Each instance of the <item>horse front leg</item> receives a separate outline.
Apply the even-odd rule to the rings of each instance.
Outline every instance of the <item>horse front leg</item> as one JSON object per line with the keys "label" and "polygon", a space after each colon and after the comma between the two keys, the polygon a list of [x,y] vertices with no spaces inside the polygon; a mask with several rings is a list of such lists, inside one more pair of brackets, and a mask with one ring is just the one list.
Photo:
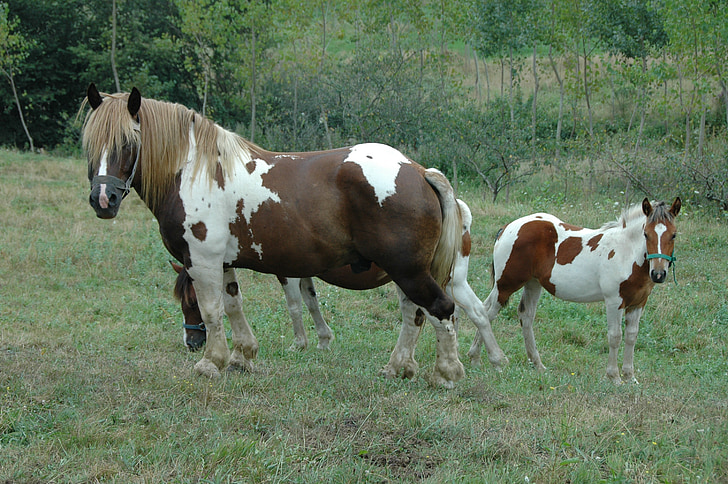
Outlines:
{"label": "horse front leg", "polygon": [[622,338],[622,331],[621,324],[624,311],[619,308],[619,301],[606,301],[606,309],[608,329],[607,333],[609,349],[607,368],[607,376],[610,381],[617,385],[622,383],[618,365],[618,358],[619,348]]}
{"label": "horse front leg", "polygon": [[622,377],[623,381],[639,384],[634,375],[634,351],[639,329],[639,323],[642,312],[642,308],[630,308],[625,313],[625,332],[624,337],[625,345],[623,358]]}
{"label": "horse front leg", "polygon": [[227,366],[230,355],[222,320],[224,306],[222,292],[222,271],[214,269],[210,266],[204,267],[193,266],[187,270],[192,278],[202,319],[206,323],[207,333],[207,342],[202,359],[195,364],[195,370],[198,374],[212,378],[220,377],[220,371]]}
{"label": "horse front leg", "polygon": [[402,316],[402,323],[398,339],[389,361],[381,371],[382,376],[390,379],[398,377],[401,373],[402,378],[410,378],[414,377],[418,370],[418,364],[414,357],[415,348],[420,334],[424,320],[424,314],[417,315],[418,307],[407,297],[401,289],[397,285],[397,290]]}
{"label": "horse front leg", "polygon": [[223,282],[224,286],[223,299],[225,311],[231,324],[233,344],[233,350],[229,363],[231,369],[243,371],[252,371],[252,365],[251,360],[257,357],[258,349],[258,343],[247,321],[242,309],[242,296],[240,292],[234,269],[226,268],[223,274]]}
{"label": "horse front leg", "polygon": [[300,293],[314,321],[316,331],[318,338],[318,343],[317,348],[320,350],[328,350],[330,343],[334,340],[334,336],[333,332],[324,319],[320,310],[320,306],[318,301],[315,287],[312,278],[302,278],[299,285],[300,289]]}

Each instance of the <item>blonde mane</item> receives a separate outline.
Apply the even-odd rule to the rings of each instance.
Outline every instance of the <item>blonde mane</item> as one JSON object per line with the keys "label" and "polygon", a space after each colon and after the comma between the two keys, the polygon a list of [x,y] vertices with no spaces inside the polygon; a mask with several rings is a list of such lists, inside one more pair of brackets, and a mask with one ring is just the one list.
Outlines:
{"label": "blonde mane", "polygon": [[[152,210],[157,206],[172,184],[176,175],[186,162],[190,143],[190,130],[193,126],[196,145],[196,156],[193,167],[193,178],[203,171],[212,185],[219,162],[223,177],[227,178],[232,171],[234,163],[242,157],[244,163],[249,160],[251,145],[241,137],[225,130],[196,112],[182,105],[143,98],[139,112],[139,132],[135,128],[135,124],[127,108],[129,93],[102,94],[104,100],[98,108],[89,112],[86,117],[83,130],[83,147],[92,168],[96,169],[104,151],[117,152],[129,145],[141,147],[140,165],[143,175],[141,194]],[[86,105],[86,99],[81,109]]]}

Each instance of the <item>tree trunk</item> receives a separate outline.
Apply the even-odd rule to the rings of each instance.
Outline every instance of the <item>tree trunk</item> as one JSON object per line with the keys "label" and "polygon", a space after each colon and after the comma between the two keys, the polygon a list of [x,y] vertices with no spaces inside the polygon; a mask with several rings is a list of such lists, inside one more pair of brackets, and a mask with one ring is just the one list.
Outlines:
{"label": "tree trunk", "polygon": [[537,102],[539,87],[539,81],[537,65],[537,41],[534,39],[533,52],[533,67],[534,87],[532,117],[532,159],[534,162],[536,158],[537,142],[536,136],[537,128]]}
{"label": "tree trunk", "polygon": [[555,76],[559,85],[560,98],[559,103],[559,110],[557,122],[556,136],[556,158],[558,159],[560,155],[562,123],[564,99],[564,85],[563,80],[559,73],[558,68],[552,54],[552,46],[550,46],[548,55],[551,66]]}
{"label": "tree trunk", "polygon": [[256,67],[257,67],[256,60],[256,36],[254,26],[251,26],[251,53],[252,57],[251,68],[251,116],[250,137],[250,141],[254,143],[255,142],[256,120],[256,106],[257,108],[256,89],[257,74]]}
{"label": "tree trunk", "polygon": [[21,124],[28,139],[29,143],[30,151],[35,151],[33,139],[30,134],[25,121],[22,109],[17,91],[14,81],[14,77],[12,72],[12,68],[7,69],[9,70],[1,69],[4,75],[6,76],[10,83],[14,98],[18,111]]}
{"label": "tree trunk", "polygon": [[112,71],[115,83],[116,93],[121,91],[118,73],[117,70],[115,57],[116,49],[116,36],[117,31],[116,27],[117,23],[117,4],[116,0],[112,0],[112,34],[111,57],[111,63]]}

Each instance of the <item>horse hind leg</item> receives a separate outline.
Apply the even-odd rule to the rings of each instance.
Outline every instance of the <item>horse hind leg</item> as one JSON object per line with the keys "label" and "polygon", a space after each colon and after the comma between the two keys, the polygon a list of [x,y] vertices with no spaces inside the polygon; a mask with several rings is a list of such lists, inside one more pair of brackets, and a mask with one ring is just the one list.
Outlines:
{"label": "horse hind leg", "polygon": [[242,371],[252,371],[252,364],[250,360],[255,359],[257,356],[259,346],[257,340],[252,331],[246,319],[242,309],[242,298],[237,281],[234,269],[226,268],[223,274],[223,300],[225,311],[228,316],[232,330],[233,350],[230,360],[230,368]]}
{"label": "horse hind leg", "polygon": [[464,376],[464,368],[459,359],[457,336],[454,319],[455,304],[429,274],[420,277],[396,281],[408,298],[421,307],[436,331],[436,360],[431,379],[433,385],[448,388],[454,388],[454,384]]}
{"label": "horse hind leg", "polygon": [[523,287],[523,291],[520,303],[518,309],[518,316],[521,323],[524,342],[528,358],[539,372],[546,369],[542,362],[536,346],[533,329],[533,325],[535,317],[536,308],[541,294],[542,288],[536,279],[530,281]]}
{"label": "horse hind leg", "polygon": [[328,350],[330,343],[334,340],[334,336],[333,332],[324,319],[320,310],[320,306],[317,297],[315,286],[311,278],[304,278],[300,280],[300,292],[307,307],[309,312],[313,318],[318,339],[317,349],[322,350]]}
{"label": "horse hind leg", "polygon": [[421,313],[418,317],[417,312],[418,308],[404,293],[397,285],[397,290],[402,316],[402,323],[396,345],[390,356],[389,361],[381,371],[381,375],[388,379],[392,379],[401,375],[404,378],[411,378],[415,376],[418,370],[418,364],[414,357],[415,348],[421,331],[424,317]]}
{"label": "horse hind leg", "polygon": [[622,372],[622,381],[638,384],[638,382],[634,375],[634,351],[639,329],[639,323],[642,312],[642,308],[634,308],[625,312],[624,350]]}

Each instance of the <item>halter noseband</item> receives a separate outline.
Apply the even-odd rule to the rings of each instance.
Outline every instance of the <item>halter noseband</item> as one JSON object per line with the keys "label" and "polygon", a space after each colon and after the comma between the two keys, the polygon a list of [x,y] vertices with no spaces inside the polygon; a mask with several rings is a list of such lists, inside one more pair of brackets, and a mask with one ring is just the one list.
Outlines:
{"label": "halter noseband", "polygon": [[647,254],[646,259],[647,260],[655,259],[660,258],[668,260],[669,263],[668,270],[671,265],[673,268],[673,279],[675,284],[677,284],[675,270],[675,265],[676,257],[674,257],[674,252],[670,255],[663,254],[661,253]]}
{"label": "halter noseband", "polygon": [[196,330],[206,332],[206,327],[204,323],[205,322],[198,324],[194,325],[188,324],[183,324],[183,328],[186,329]]}
{"label": "halter noseband", "polygon": [[[137,147],[137,151],[131,174],[125,181],[117,177],[109,175],[100,175],[94,176],[91,182],[91,187],[102,184],[107,184],[123,192],[122,196],[122,200],[126,197],[131,190],[131,186],[133,182],[139,161],[141,149]],[[140,131],[140,129],[135,126],[134,131]]]}

